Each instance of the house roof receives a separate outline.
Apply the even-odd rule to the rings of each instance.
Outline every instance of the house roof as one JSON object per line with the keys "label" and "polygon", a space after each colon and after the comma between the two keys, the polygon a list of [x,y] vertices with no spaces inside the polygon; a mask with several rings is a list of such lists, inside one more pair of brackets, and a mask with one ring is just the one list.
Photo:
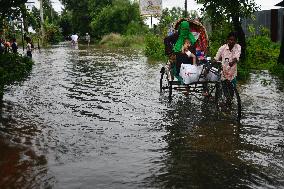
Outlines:
{"label": "house roof", "polygon": [[280,2],[274,6],[279,6],[284,7],[284,0],[281,2]]}

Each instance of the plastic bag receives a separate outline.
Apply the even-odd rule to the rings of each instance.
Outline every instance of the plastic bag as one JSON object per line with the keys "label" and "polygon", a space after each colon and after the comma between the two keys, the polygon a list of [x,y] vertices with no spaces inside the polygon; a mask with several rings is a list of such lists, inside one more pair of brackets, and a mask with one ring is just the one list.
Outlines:
{"label": "plastic bag", "polygon": [[180,73],[181,78],[183,79],[183,83],[186,84],[194,83],[195,82],[199,81],[199,78],[202,70],[202,66],[198,66],[189,64],[181,64]]}

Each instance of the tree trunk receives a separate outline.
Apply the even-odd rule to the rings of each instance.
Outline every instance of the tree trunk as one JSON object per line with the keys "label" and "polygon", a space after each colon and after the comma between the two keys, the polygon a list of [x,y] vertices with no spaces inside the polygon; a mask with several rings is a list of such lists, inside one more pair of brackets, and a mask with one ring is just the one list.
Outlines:
{"label": "tree trunk", "polygon": [[241,50],[241,55],[240,59],[243,60],[245,59],[246,55],[246,39],[245,34],[241,25],[241,24],[239,16],[233,16],[232,19],[234,28],[237,33],[238,37],[238,42],[241,47],[242,47]]}
{"label": "tree trunk", "polygon": [[[280,53],[278,59],[278,64],[283,64],[284,66],[284,32],[282,32],[282,40],[280,49]],[[284,20],[284,17],[283,18]]]}
{"label": "tree trunk", "polygon": [[28,29],[27,16],[27,11],[25,5],[22,5],[20,8],[22,16],[23,22],[24,32],[27,33],[28,33]]}

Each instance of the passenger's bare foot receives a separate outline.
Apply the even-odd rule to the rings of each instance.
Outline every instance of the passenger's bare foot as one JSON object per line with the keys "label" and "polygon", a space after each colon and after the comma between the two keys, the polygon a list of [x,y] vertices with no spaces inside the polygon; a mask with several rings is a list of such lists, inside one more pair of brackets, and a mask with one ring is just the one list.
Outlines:
{"label": "passenger's bare foot", "polygon": [[210,96],[209,95],[207,91],[205,92],[203,92],[202,95],[206,97]]}

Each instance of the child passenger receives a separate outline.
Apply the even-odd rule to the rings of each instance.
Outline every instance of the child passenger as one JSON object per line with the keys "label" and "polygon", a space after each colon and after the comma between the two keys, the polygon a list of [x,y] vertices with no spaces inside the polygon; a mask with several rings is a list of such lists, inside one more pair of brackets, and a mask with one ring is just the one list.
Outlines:
{"label": "child passenger", "polygon": [[186,54],[188,57],[188,58],[192,58],[193,62],[192,60],[193,65],[196,65],[196,57],[190,50],[191,44],[189,40],[187,39],[185,39],[184,44],[182,48],[182,53]]}
{"label": "child passenger", "polygon": [[[187,64],[191,62],[190,59],[191,57],[192,59],[192,64],[195,65],[196,65],[196,57],[194,53],[189,50],[193,50],[192,51],[194,50],[193,47],[190,42],[189,39],[185,39],[181,51],[182,56],[185,56],[186,58],[183,63]],[[185,96],[189,95],[189,87],[187,86],[185,91],[183,91],[183,93]]]}

